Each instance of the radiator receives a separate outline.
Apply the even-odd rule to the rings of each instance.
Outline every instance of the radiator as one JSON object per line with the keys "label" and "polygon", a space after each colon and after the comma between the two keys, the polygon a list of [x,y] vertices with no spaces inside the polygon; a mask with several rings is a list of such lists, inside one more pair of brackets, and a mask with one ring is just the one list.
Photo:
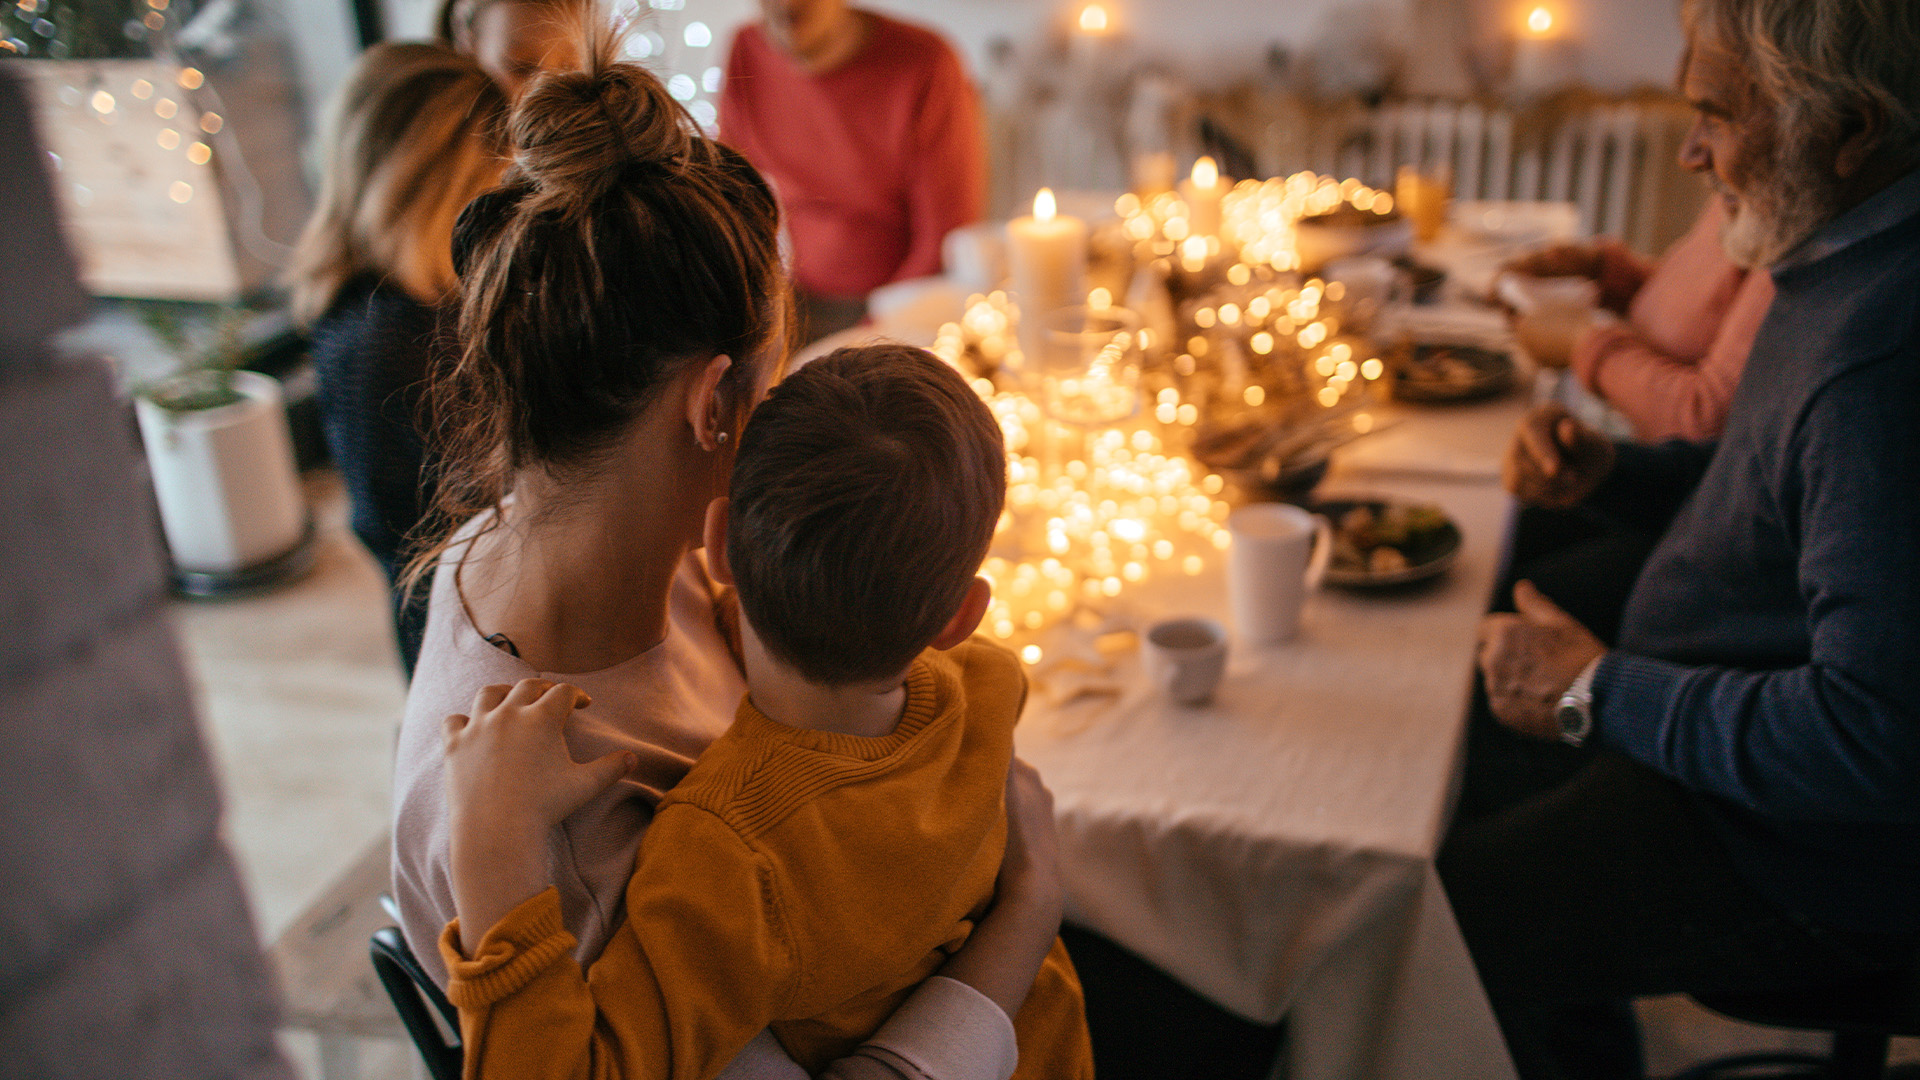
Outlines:
{"label": "radiator", "polygon": [[1578,207],[1581,235],[1611,235],[1650,255],[1663,250],[1689,227],[1704,198],[1705,187],[1679,167],[1676,158],[1690,119],[1685,108],[1665,99],[1538,108],[1524,114],[1457,102],[1405,102],[1349,112],[1322,125],[1312,169],[1391,188],[1397,167],[1445,165],[1451,169],[1455,198],[1569,201]]}

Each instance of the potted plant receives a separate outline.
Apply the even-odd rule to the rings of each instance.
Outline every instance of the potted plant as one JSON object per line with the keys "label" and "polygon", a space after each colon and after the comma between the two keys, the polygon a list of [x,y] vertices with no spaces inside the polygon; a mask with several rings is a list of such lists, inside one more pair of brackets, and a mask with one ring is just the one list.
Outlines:
{"label": "potted plant", "polygon": [[140,388],[134,401],[165,535],[175,567],[176,587],[191,595],[211,595],[261,588],[298,576],[312,565],[312,527],[297,473],[279,382],[266,375],[242,369],[244,310],[230,310],[217,320],[208,340],[197,342],[173,308],[148,307],[146,325],[180,362],[183,370]]}

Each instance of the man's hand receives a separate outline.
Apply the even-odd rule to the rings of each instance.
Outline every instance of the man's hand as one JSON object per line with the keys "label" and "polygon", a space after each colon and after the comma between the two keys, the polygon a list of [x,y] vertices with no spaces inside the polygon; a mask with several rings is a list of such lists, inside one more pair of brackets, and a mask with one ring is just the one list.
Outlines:
{"label": "man's hand", "polygon": [[630,771],[636,761],[632,753],[616,752],[584,764],[574,762],[565,743],[564,724],[575,709],[590,703],[587,695],[570,684],[527,678],[512,686],[491,685],[477,692],[471,716],[454,714],[445,719],[445,763],[452,884],[463,949],[471,956],[483,934],[516,906],[549,886],[545,837],[551,828]]}
{"label": "man's hand", "polygon": [[1517,614],[1498,613],[1485,616],[1479,633],[1479,661],[1492,713],[1497,720],[1521,734],[1550,739],[1561,733],[1555,714],[1557,703],[1588,663],[1607,652],[1605,645],[1587,629],[1538,591],[1530,582],[1522,581],[1513,588]]}
{"label": "man's hand", "polygon": [[1503,462],[1503,478],[1507,489],[1524,503],[1562,510],[1578,504],[1594,491],[1612,470],[1616,454],[1611,440],[1583,424],[1558,403],[1548,403],[1537,407],[1522,420]]}

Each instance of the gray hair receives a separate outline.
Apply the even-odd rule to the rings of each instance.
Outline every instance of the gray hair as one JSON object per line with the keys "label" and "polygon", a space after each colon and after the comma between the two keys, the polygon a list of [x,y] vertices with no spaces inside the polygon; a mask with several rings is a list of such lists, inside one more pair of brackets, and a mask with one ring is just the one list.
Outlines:
{"label": "gray hair", "polygon": [[1703,36],[1730,51],[1747,65],[1760,89],[1782,108],[1788,132],[1835,132],[1849,113],[1864,106],[1878,110],[1885,124],[1881,146],[1898,157],[1910,158],[1920,153],[1920,45],[1920,3],[1915,0],[1682,0],[1682,18],[1691,37]]}

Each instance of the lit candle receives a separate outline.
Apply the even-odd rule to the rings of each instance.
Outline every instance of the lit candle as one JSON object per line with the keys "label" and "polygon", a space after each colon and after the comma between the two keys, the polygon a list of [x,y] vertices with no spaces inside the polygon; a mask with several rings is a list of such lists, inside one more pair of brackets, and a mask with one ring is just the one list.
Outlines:
{"label": "lit candle", "polygon": [[1222,205],[1226,186],[1219,174],[1216,162],[1209,156],[1202,156],[1195,162],[1189,179],[1180,184],[1180,193],[1188,208],[1190,234],[1198,236],[1211,236],[1219,234],[1222,216]]}
{"label": "lit candle", "polygon": [[1082,7],[1077,18],[1077,29],[1070,46],[1072,63],[1082,70],[1081,77],[1099,81],[1111,78],[1115,64],[1112,55],[1112,39],[1117,28],[1107,7],[1098,2],[1089,2]]}
{"label": "lit candle", "polygon": [[1512,92],[1523,97],[1547,93],[1577,81],[1577,57],[1573,54],[1571,41],[1566,40],[1563,26],[1550,7],[1537,4],[1528,11],[1516,42],[1511,77]]}
{"label": "lit candle", "polygon": [[1054,310],[1086,303],[1087,226],[1080,218],[1057,213],[1053,191],[1044,187],[1035,195],[1033,216],[1016,218],[1008,224],[1008,257],[1012,287],[1021,309],[1020,340],[1030,364],[1038,361],[1047,318]]}

